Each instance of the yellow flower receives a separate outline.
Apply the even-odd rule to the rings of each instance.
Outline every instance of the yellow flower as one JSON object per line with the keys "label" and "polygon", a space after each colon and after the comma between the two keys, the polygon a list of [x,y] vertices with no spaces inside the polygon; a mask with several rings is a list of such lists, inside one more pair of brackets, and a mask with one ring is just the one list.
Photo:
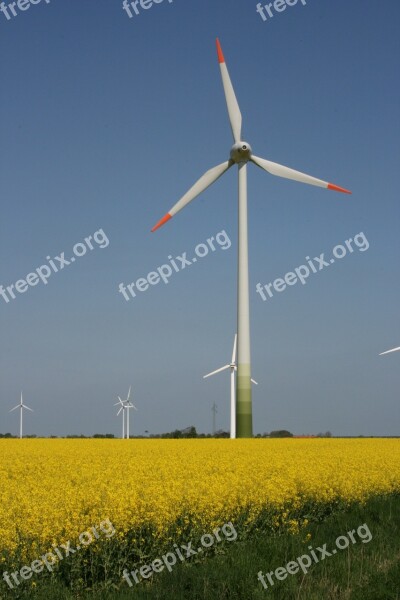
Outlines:
{"label": "yellow flower", "polygon": [[105,542],[106,535],[99,527],[108,518],[116,530],[116,537],[121,540],[131,531],[136,543],[154,544],[167,539],[179,543],[179,534],[188,539],[188,532],[208,533],[230,521],[240,523],[240,517],[245,516],[245,527],[259,527],[262,521],[269,532],[273,527],[297,533],[309,523],[302,516],[303,506],[309,511],[321,505],[357,502],[363,503],[372,495],[400,492],[400,440],[392,439],[304,439],[221,440],[82,440],[0,439],[0,555],[3,563],[6,556],[17,556],[25,561],[32,560],[69,540],[72,546],[79,545],[78,536],[92,527],[97,527],[100,537],[92,542],[94,547]]}

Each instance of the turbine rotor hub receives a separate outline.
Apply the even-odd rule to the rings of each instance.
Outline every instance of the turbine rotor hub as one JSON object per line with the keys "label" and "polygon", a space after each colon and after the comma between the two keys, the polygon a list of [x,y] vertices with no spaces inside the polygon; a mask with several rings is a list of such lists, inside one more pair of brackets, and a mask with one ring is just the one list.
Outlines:
{"label": "turbine rotor hub", "polygon": [[244,141],[239,142],[234,144],[231,149],[230,154],[231,159],[236,163],[246,162],[250,159],[252,152],[251,145]]}

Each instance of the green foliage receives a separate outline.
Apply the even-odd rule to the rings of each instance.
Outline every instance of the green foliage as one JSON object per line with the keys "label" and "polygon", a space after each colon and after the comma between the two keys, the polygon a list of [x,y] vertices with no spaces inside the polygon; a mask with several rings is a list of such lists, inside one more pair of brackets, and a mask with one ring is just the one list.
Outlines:
{"label": "green foliage", "polygon": [[293,434],[290,432],[286,430],[278,430],[270,432],[270,436],[272,438],[280,438],[293,437]]}
{"label": "green foliage", "polygon": [[[400,495],[371,498],[364,506],[356,504],[349,507],[331,506],[329,510],[316,510],[310,505],[308,509],[311,517],[316,517],[296,535],[269,528],[261,521],[249,535],[244,528],[244,516],[234,523],[239,535],[237,542],[218,544],[203,559],[189,560],[175,566],[171,573],[164,571],[131,588],[120,577],[125,566],[131,571],[134,563],[144,564],[161,555],[164,547],[159,547],[155,555],[145,543],[141,545],[133,537],[123,542],[110,538],[102,547],[98,556],[89,552],[90,547],[83,553],[75,555],[69,563],[65,562],[60,573],[37,576],[37,587],[33,589],[30,581],[13,593],[2,583],[0,590],[0,600],[129,600],[268,600],[398,600],[400,579],[399,555],[400,523]],[[357,528],[366,522],[372,534],[371,542],[364,544],[360,541],[317,564],[313,564],[307,576],[301,573],[277,582],[266,591],[256,577],[258,572],[270,572],[309,552],[308,545],[332,548],[337,537]],[[186,541],[199,539],[191,536],[190,528],[184,531]],[[140,532],[144,542],[152,533],[149,529]],[[85,571],[80,570],[85,563]]]}

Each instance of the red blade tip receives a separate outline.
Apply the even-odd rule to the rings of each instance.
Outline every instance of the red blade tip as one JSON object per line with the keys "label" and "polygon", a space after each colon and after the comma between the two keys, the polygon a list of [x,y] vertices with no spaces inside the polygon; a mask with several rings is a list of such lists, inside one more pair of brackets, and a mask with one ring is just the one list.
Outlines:
{"label": "red blade tip", "polygon": [[218,57],[219,63],[225,63],[225,61],[221,46],[218,38],[217,37],[216,41]]}
{"label": "red blade tip", "polygon": [[160,228],[163,225],[173,217],[168,213],[151,229],[151,232],[153,232]]}
{"label": "red blade tip", "polygon": [[344,188],[337,186],[333,184],[328,184],[328,189],[339,192],[348,194],[352,194],[352,192]]}

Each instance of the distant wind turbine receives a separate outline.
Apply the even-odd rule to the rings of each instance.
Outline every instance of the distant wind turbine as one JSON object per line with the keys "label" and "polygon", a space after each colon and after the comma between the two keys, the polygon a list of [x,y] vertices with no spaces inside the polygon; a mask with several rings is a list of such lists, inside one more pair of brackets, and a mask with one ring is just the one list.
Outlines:
{"label": "distant wind turbine", "polygon": [[[250,144],[242,139],[242,117],[225,61],[221,46],[217,38],[217,53],[230,123],[234,140],[234,144],[230,151],[230,159],[208,170],[179,200],[152,229],[153,232],[166,223],[190,202],[210,186],[235,164],[238,168],[239,205],[238,212],[238,272],[237,315],[238,350],[237,391],[236,413],[237,417],[237,431],[238,437],[245,438],[252,437],[253,432],[251,383],[250,328],[249,299],[248,240],[247,205],[247,163],[251,162],[271,174],[280,177],[339,192],[352,193],[343,188],[292,169],[259,157],[253,154]],[[243,53],[243,47],[239,46],[238,52]],[[213,148],[213,139],[208,145]]]}
{"label": "distant wind turbine", "polygon": [[118,412],[117,411],[117,415],[118,417],[122,410],[122,439],[126,438],[125,437],[125,412],[126,408],[124,403],[120,397],[118,395],[118,402],[113,405],[116,406],[120,406],[120,408]]}
{"label": "distant wind turbine", "polygon": [[[131,387],[130,385],[127,397],[124,401],[118,395],[118,402],[113,405],[116,406],[120,406],[120,407],[117,413],[117,417],[122,411],[122,439],[129,439],[130,437],[129,409],[133,409],[138,410],[130,401]],[[125,428],[125,411],[127,411],[126,426]]]}
{"label": "distant wind turbine", "polygon": [[127,439],[131,438],[130,437],[130,429],[129,416],[129,412],[132,408],[137,411],[136,405],[135,407],[132,402],[130,402],[131,387],[130,385],[127,398],[125,401],[125,405],[127,412]]}
{"label": "distant wind turbine", "polygon": [[15,410],[20,409],[20,439],[22,439],[23,435],[23,410],[25,409],[30,411],[33,412],[33,409],[30,408],[24,404],[23,403],[23,395],[21,390],[21,396],[20,403],[9,411],[9,412],[13,412]]}
{"label": "distant wind turbine", "polygon": [[[224,366],[202,377],[206,378],[225,370],[230,369],[231,389],[231,403],[230,401],[231,414],[230,435],[231,439],[236,439],[236,413],[235,398],[236,400],[235,391],[235,372],[237,369],[236,359],[237,339],[237,334],[235,334],[234,341],[231,363]],[[256,385],[259,385],[255,380],[251,378],[251,382]]]}
{"label": "distant wind turbine", "polygon": [[400,351],[400,347],[397,347],[386,351],[379,354],[381,357],[381,355],[385,355],[393,352]]}

